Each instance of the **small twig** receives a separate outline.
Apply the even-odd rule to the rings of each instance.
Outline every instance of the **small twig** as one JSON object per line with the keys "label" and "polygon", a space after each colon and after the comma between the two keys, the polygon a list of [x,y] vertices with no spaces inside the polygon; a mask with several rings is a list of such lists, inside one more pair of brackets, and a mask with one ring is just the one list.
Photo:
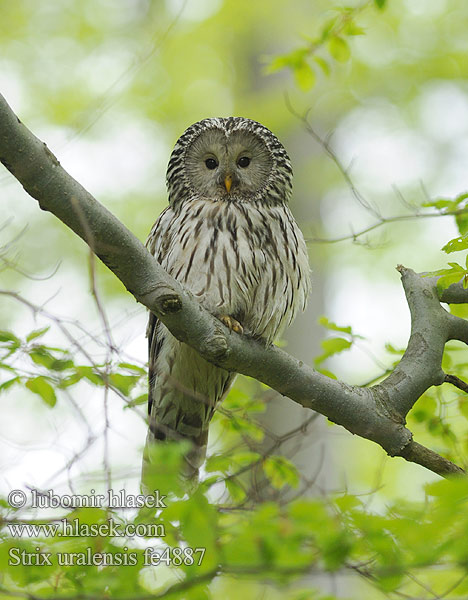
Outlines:
{"label": "small twig", "polygon": [[116,346],[113,340],[110,326],[98,289],[96,280],[95,263],[95,255],[90,248],[89,255],[89,277],[91,288],[91,293],[99,315],[107,341],[107,351],[111,354],[117,350]]}
{"label": "small twig", "polygon": [[[333,238],[327,238],[311,237],[306,238],[306,243],[336,243],[348,240],[357,241],[358,238],[386,224],[404,221],[419,218],[429,218],[449,216],[455,216],[463,214],[468,214],[468,208],[463,208],[451,211],[441,211],[434,213],[419,213],[416,207],[414,214],[383,217],[377,207],[372,205],[364,196],[355,183],[350,174],[350,166],[346,167],[331,146],[330,142],[332,134],[323,137],[315,131],[308,121],[307,114],[302,115],[294,108],[288,95],[285,95],[285,101],[286,105],[291,114],[304,124],[303,125],[306,132],[320,145],[324,152],[332,161],[338,169],[355,199],[359,204],[376,218],[375,222],[357,232]],[[400,191],[396,189],[396,194],[402,203],[410,208],[412,208],[404,198]]]}
{"label": "small twig", "polygon": [[325,243],[332,244],[350,240],[355,241],[360,237],[378,228],[388,224],[416,219],[437,218],[448,216],[455,216],[464,214],[468,214],[468,210],[465,208],[457,210],[432,213],[426,213],[416,212],[412,214],[402,215],[397,215],[390,217],[385,217],[379,216],[376,222],[356,232],[333,238],[307,237],[306,240],[307,243]]}
{"label": "small twig", "polygon": [[350,168],[345,167],[338,156],[332,148],[330,142],[332,136],[330,133],[326,138],[322,138],[313,128],[308,121],[306,115],[300,115],[293,106],[288,95],[286,95],[285,100],[287,107],[291,114],[301,121],[307,133],[321,146],[323,150],[336,166],[344,179],[356,201],[364,208],[378,219],[382,219],[379,211],[377,207],[372,205],[362,194],[355,184],[350,174]]}
{"label": "small twig", "polygon": [[444,382],[449,383],[453,385],[466,393],[468,393],[468,383],[467,383],[456,376],[450,374],[446,374],[444,380]]}

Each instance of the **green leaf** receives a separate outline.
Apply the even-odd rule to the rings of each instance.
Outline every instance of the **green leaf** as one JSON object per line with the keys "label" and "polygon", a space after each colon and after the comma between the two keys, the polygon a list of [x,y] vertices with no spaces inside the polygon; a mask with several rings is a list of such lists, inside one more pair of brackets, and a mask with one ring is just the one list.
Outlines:
{"label": "green leaf", "polygon": [[266,475],[274,488],[280,489],[286,485],[296,488],[299,484],[300,478],[297,469],[289,460],[282,456],[267,456],[263,463],[263,468]]}
{"label": "green leaf", "polygon": [[326,76],[329,76],[331,71],[330,67],[327,61],[323,58],[317,55],[313,55],[313,60],[319,65],[323,72]]}
{"label": "green leaf", "polygon": [[13,354],[21,347],[21,340],[15,335],[11,332],[6,330],[0,330],[0,343],[6,344],[3,347],[3,349],[6,350],[6,355],[3,355],[3,359]]}
{"label": "green leaf", "polygon": [[449,253],[468,249],[468,233],[453,239],[443,246],[442,249],[444,252]]}
{"label": "green leaf", "polygon": [[98,373],[96,373],[94,368],[90,366],[78,366],[74,369],[76,369],[76,374],[87,379],[92,384],[101,386],[105,384],[102,376]]}
{"label": "green leaf", "polygon": [[119,373],[112,373],[109,377],[110,382],[114,386],[126,396],[128,396],[131,390],[136,384],[140,380],[139,376],[133,375],[123,375]]}
{"label": "green leaf", "polygon": [[143,405],[147,404],[148,400],[148,395],[149,394],[145,393],[138,396],[132,400],[128,402],[129,403],[124,406],[124,410],[135,406]]}
{"label": "green leaf", "polygon": [[385,346],[386,351],[392,354],[399,355],[397,356],[401,356],[404,354],[405,350],[403,349],[398,349],[389,343],[386,343]]}
{"label": "green leaf", "polygon": [[337,337],[325,339],[320,343],[324,352],[314,360],[315,364],[318,365],[331,356],[342,352],[348,349],[352,346],[352,342],[343,338]]}
{"label": "green leaf", "polygon": [[321,368],[317,366],[316,367],[317,372],[318,372],[332,379],[335,379],[336,381],[337,377],[336,374],[325,368]]}
{"label": "green leaf", "polygon": [[252,464],[259,462],[263,457],[257,452],[249,451],[245,451],[236,453],[232,456],[232,462],[241,468],[246,466]]}
{"label": "green leaf", "polygon": [[144,454],[144,458],[141,478],[143,487],[150,491],[155,490],[159,490],[161,494],[167,494],[171,492],[181,495],[184,483],[180,476],[185,461],[184,457],[190,449],[190,442],[185,440],[178,442],[167,442],[163,444],[150,444],[145,447]]}
{"label": "green leaf", "polygon": [[299,48],[287,54],[276,57],[270,64],[267,68],[267,72],[270,73],[275,72],[282,69],[286,67],[293,69],[298,66],[305,62],[305,59],[307,55],[307,48]]}
{"label": "green leaf", "polygon": [[29,355],[33,362],[37,364],[45,367],[50,370],[61,371],[74,367],[73,361],[69,359],[61,359],[57,358],[50,353],[48,348],[44,346],[33,346],[29,351]]}
{"label": "green leaf", "polygon": [[59,382],[57,384],[57,388],[61,389],[65,389],[74,385],[81,381],[82,377],[78,374],[76,372],[69,375],[71,376],[61,377]]}
{"label": "green leaf", "polygon": [[437,199],[428,201],[423,203],[422,206],[427,207],[433,207],[439,209],[451,209],[456,207],[456,203],[453,199],[439,198]]}
{"label": "green leaf", "polygon": [[210,570],[217,564],[217,516],[215,507],[207,501],[199,488],[188,500],[181,503],[180,519],[180,523],[183,535],[188,545],[193,548],[205,548],[205,553],[202,565],[197,567],[197,573]]}
{"label": "green leaf", "polygon": [[239,481],[235,477],[230,479],[226,479],[224,483],[225,483],[227,489],[233,501],[237,503],[240,503],[244,501],[247,495],[245,490]]}
{"label": "green leaf", "polygon": [[20,339],[15,335],[12,332],[4,330],[0,330],[0,342],[14,342],[14,344],[19,346],[21,343]]}
{"label": "green leaf", "polygon": [[16,383],[20,382],[21,380],[19,376],[16,376],[0,384],[0,392],[6,390]]}
{"label": "green leaf", "polygon": [[146,370],[142,367],[141,366],[126,362],[122,362],[118,364],[119,369],[120,368],[125,369],[144,375],[146,375]]}
{"label": "green leaf", "polygon": [[349,59],[351,54],[349,46],[345,39],[341,37],[335,36],[331,37],[328,43],[328,49],[331,55],[336,61],[344,63]]}
{"label": "green leaf", "polygon": [[432,276],[438,276],[437,285],[438,290],[442,291],[454,283],[458,283],[463,279],[463,284],[466,288],[468,280],[468,270],[455,262],[448,262],[450,268],[429,272],[424,274],[425,277]]}
{"label": "green leaf", "polygon": [[253,421],[247,418],[241,417],[236,414],[231,414],[229,415],[220,415],[219,421],[223,428],[228,431],[233,431],[239,433],[239,434],[248,436],[257,441],[261,441],[264,436],[264,431]]}
{"label": "green leaf", "polygon": [[462,204],[461,203],[468,199],[468,192],[464,192],[455,197],[457,198],[453,201],[457,204],[456,205]]}
{"label": "green leaf", "polygon": [[225,454],[215,454],[208,457],[205,463],[205,470],[208,472],[215,472],[219,471],[224,473],[228,470],[231,465],[231,458]]}
{"label": "green leaf", "polygon": [[456,272],[460,273],[460,279],[465,270],[462,266],[457,263],[452,262],[447,264],[451,265],[450,268],[441,269],[424,273],[424,277],[440,276],[444,275],[453,274]]}
{"label": "green leaf", "polygon": [[[440,277],[437,282],[437,286],[438,290],[442,291],[447,288],[451,285],[455,283],[459,283],[463,274],[458,273],[460,272],[455,272],[450,274]],[[466,287],[465,282],[464,283],[464,287]]]}
{"label": "green leaf", "polygon": [[57,400],[54,389],[46,379],[44,376],[39,376],[34,378],[29,379],[25,384],[28,389],[34,393],[40,396],[48,406],[53,407],[55,406]]}
{"label": "green leaf", "polygon": [[459,214],[455,216],[456,223],[459,231],[462,236],[468,233],[468,212],[464,212],[466,213]]}
{"label": "green leaf", "polygon": [[293,69],[295,80],[299,88],[303,91],[308,91],[314,86],[315,82],[315,73],[311,66],[304,60],[300,63],[294,66]]}
{"label": "green leaf", "polygon": [[374,0],[375,3],[378,9],[383,10],[385,8],[386,0]]}
{"label": "green leaf", "polygon": [[346,494],[335,499],[335,503],[341,512],[347,512],[354,508],[362,506],[362,501],[355,496]]}
{"label": "green leaf", "polygon": [[28,342],[32,341],[32,340],[42,336],[43,335],[50,329],[50,325],[45,327],[37,330],[35,330],[31,332],[27,335],[26,340]]}
{"label": "green leaf", "polygon": [[290,61],[288,55],[282,55],[284,56],[279,56],[273,59],[270,63],[266,68],[266,73],[269,74],[276,72],[282,69],[290,66]]}
{"label": "green leaf", "polygon": [[468,198],[468,193],[464,192],[453,199],[449,198],[439,198],[425,202],[422,205],[426,207],[434,207],[440,210],[446,209],[444,212],[460,209],[460,205],[465,202]]}
{"label": "green leaf", "polygon": [[351,21],[348,21],[343,29],[343,33],[346,35],[351,36],[355,36],[362,35],[366,32],[365,31],[362,27],[358,26],[353,20],[349,20]]}
{"label": "green leaf", "polygon": [[327,21],[324,26],[321,33],[321,42],[322,42],[326,41],[337,24],[339,19],[339,15],[336,15]]}
{"label": "green leaf", "polygon": [[343,332],[345,333],[352,334],[352,330],[351,326],[339,326],[332,322],[325,316],[321,316],[318,320],[318,323],[322,326],[330,330]]}

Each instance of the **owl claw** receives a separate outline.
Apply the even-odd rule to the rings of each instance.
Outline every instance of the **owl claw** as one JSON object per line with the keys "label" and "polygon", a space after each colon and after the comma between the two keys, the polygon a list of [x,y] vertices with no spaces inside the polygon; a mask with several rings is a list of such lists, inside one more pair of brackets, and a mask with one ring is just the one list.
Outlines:
{"label": "owl claw", "polygon": [[228,315],[222,315],[218,317],[221,322],[227,327],[231,330],[239,334],[243,334],[243,327],[237,320],[232,317]]}

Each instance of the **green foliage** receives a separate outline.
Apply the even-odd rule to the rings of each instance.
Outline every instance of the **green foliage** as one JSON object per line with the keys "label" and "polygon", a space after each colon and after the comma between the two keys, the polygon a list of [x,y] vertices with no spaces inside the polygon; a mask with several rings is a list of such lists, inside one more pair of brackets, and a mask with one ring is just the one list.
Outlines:
{"label": "green foliage", "polygon": [[468,234],[463,234],[463,235],[453,239],[448,242],[442,249],[447,253],[455,252],[456,251],[460,251],[468,249]]}
{"label": "green foliage", "polygon": [[327,338],[321,341],[322,353],[314,359],[315,366],[323,373],[335,379],[335,375],[326,369],[321,368],[322,363],[329,358],[351,348],[354,342],[359,339],[363,339],[363,337],[353,332],[351,326],[339,326],[333,322],[329,321],[327,317],[323,316],[318,319],[319,324],[330,331],[340,332],[346,335],[346,337],[335,337]]}
{"label": "green foliage", "polygon": [[330,54],[336,61],[341,62],[347,62],[351,55],[351,51],[349,45],[345,39],[338,36],[334,36],[329,40],[328,45],[328,49]]}
{"label": "green foliage", "polygon": [[[26,540],[8,537],[8,526],[16,521],[10,511],[3,509],[4,541],[0,550],[0,562],[4,579],[45,598],[79,594],[86,574],[86,593],[100,598],[104,587],[116,598],[161,591],[157,573],[172,572],[174,577],[169,585],[177,589],[178,581],[184,581],[184,593],[177,598],[199,598],[197,586],[203,582],[205,598],[215,598],[206,585],[220,573],[230,574],[238,580],[266,578],[283,586],[296,577],[318,569],[329,573],[348,568],[361,570],[373,579],[377,588],[386,593],[415,594],[417,579],[441,594],[451,586],[450,582],[468,559],[465,536],[468,525],[468,484],[463,478],[436,482],[426,486],[426,499],[422,502],[410,502],[400,499],[379,512],[372,512],[360,498],[352,494],[341,494],[331,499],[295,499],[284,507],[269,501],[246,511],[219,511],[200,489],[189,497],[164,499],[168,506],[155,511],[140,511],[135,518],[124,518],[117,510],[83,509],[61,512],[71,525],[78,519],[82,526],[108,527],[111,522],[120,527],[157,524],[164,535],[159,539],[147,538],[153,550],[158,549],[160,564],[152,567],[140,543],[146,538],[127,538],[124,545],[116,538],[88,536],[73,538],[57,534],[53,536],[35,535]],[[12,547],[31,555],[48,552],[53,565],[23,567],[14,564]],[[66,567],[58,565],[58,557],[73,550],[75,558],[92,556],[95,562],[106,556],[107,566],[71,565]],[[459,595],[467,592],[461,578],[456,589]],[[434,582],[431,571],[435,563],[439,577]],[[193,554],[179,551],[184,548],[200,549]],[[448,579],[440,576],[443,568],[451,575]],[[142,577],[142,572],[155,574],[155,578]]]}
{"label": "green foliage", "polygon": [[[462,251],[468,249],[468,210],[467,205],[468,193],[461,193],[453,199],[445,198],[440,198],[430,201],[424,203],[424,206],[433,207],[439,210],[443,214],[454,214],[456,223],[460,234],[459,236],[448,241],[441,249],[448,254],[454,252]],[[440,277],[436,285],[441,291],[453,284],[463,280],[463,286],[466,288],[468,284],[468,254],[465,261],[465,268],[457,263],[453,262],[448,263],[450,268],[442,269],[427,274]]]}
{"label": "green foliage", "polygon": [[[159,444],[151,450],[152,473],[145,494],[161,493],[164,507],[143,507],[131,513],[106,506],[63,510],[52,520],[18,519],[4,498],[0,503],[3,543],[0,549],[0,564],[5,589],[18,589],[41,598],[79,595],[85,588],[87,596],[102,597],[103,592],[116,598],[173,591],[175,596],[189,600],[217,598],[215,581],[222,575],[252,583],[265,578],[282,589],[310,572],[334,573],[352,570],[373,581],[377,593],[412,594],[415,590],[415,579],[443,594],[454,577],[464,569],[468,558],[464,537],[468,524],[468,484],[463,480],[445,481],[427,486],[425,502],[399,500],[373,513],[357,494],[348,493],[329,498],[296,498],[274,502],[252,502],[249,490],[263,476],[277,493],[301,489],[301,476],[296,466],[283,455],[254,446],[264,439],[264,429],[256,420],[265,409],[264,386],[245,378],[229,397],[215,419],[215,427],[222,429],[226,449],[207,457],[206,476],[197,490],[187,493],[179,475],[187,443]],[[48,333],[44,328],[20,337],[7,331],[1,333],[1,355],[4,367],[12,376],[3,386],[24,385],[52,408],[60,394],[83,381],[97,390],[107,386],[136,406],[145,396],[138,391],[146,369],[127,360],[105,365],[77,365],[68,351],[37,340]],[[445,455],[460,460],[458,440],[468,431],[466,398],[458,396],[455,402],[444,402],[437,392],[429,391],[418,402],[408,418],[416,434],[431,436]],[[80,522],[81,536],[62,535],[60,529],[50,536],[43,532],[18,538],[8,526],[23,523],[48,525],[66,518],[69,524]],[[348,348],[360,337],[348,326],[339,325],[322,316],[320,325],[341,336],[326,340],[323,349],[327,356]],[[468,368],[456,343],[447,346],[443,368],[462,376]],[[122,537],[104,533],[93,535],[93,527],[109,527],[112,522],[116,528],[140,527],[141,535]],[[321,597],[311,590],[291,591],[291,598]],[[50,557],[51,565],[24,564],[33,557],[39,561],[41,555]],[[29,362],[27,375],[12,362],[18,356]],[[73,564],[59,564],[59,557],[74,555]],[[467,593],[462,582],[456,587],[457,593]],[[218,501],[220,484],[224,487],[223,501]],[[401,352],[388,345],[388,350],[400,357]],[[456,414],[464,418],[453,427]],[[177,591],[182,580],[184,592]],[[434,581],[434,565],[439,579]]]}
{"label": "green foliage", "polygon": [[[143,507],[130,513],[105,504],[94,508],[61,509],[53,520],[18,519],[6,500],[0,502],[3,543],[0,550],[0,562],[5,581],[41,598],[78,595],[85,585],[86,594],[101,598],[103,588],[115,598],[177,590],[180,581],[184,581],[184,592],[175,596],[189,600],[217,598],[210,585],[220,574],[251,582],[265,578],[283,588],[309,572],[331,573],[351,569],[370,579],[381,593],[414,594],[414,577],[442,593],[450,585],[444,578],[434,584],[433,568],[450,576],[463,569],[468,557],[463,533],[468,526],[468,484],[465,480],[443,481],[427,486],[425,502],[397,501],[374,513],[361,498],[351,493],[339,494],[331,498],[297,498],[284,502],[253,502],[249,499],[250,477],[257,481],[261,472],[277,492],[297,489],[301,484],[300,474],[293,463],[280,454],[249,449],[241,444],[208,457],[205,478],[197,489],[187,494],[179,474],[188,448],[186,443],[164,443],[151,448],[152,478],[147,480],[146,499],[159,492],[163,504],[155,507]],[[265,408],[261,399],[262,387],[252,380],[244,380],[230,397],[216,420],[227,438],[258,441],[261,428],[254,419]],[[101,389],[105,380],[91,368],[67,364],[57,369],[56,358],[65,356],[67,352],[44,344],[32,364],[48,373],[49,380],[39,374],[24,383],[52,407],[46,388],[55,391],[50,382],[71,372],[80,373],[89,384]],[[449,457],[457,437],[433,392],[424,395],[409,416],[411,427],[419,427],[445,447]],[[138,365],[121,361],[115,365],[116,371],[107,373],[107,380],[118,393],[129,395],[145,371]],[[39,336],[26,336],[24,341],[10,334],[3,334],[3,343],[7,356],[12,344],[29,358],[38,348],[30,343]],[[48,525],[61,524],[52,536],[42,531],[22,537],[13,536],[10,526],[23,523]],[[321,317],[320,323],[329,330],[343,334],[351,340],[358,337],[349,326],[342,326]],[[459,363],[459,346],[448,345],[443,367],[449,370]],[[62,518],[70,524],[79,523],[81,535],[64,535]],[[450,403],[450,410],[468,416],[465,398],[459,398],[457,403]],[[139,526],[139,534],[123,538],[107,533]],[[49,556],[51,565],[25,565],[25,561],[41,555]],[[316,597],[315,592],[303,590],[287,597]],[[223,502],[215,501],[220,483],[226,487]],[[65,555],[75,556],[67,566],[59,563]],[[457,591],[463,594],[464,586],[460,582]]]}
{"label": "green foliage", "polygon": [[267,73],[272,73],[287,68],[292,71],[297,86],[304,92],[309,91],[315,85],[317,77],[316,72],[318,66],[325,75],[330,75],[330,62],[326,59],[330,58],[339,63],[348,62],[351,56],[351,49],[347,38],[351,39],[355,36],[364,34],[364,30],[357,24],[356,19],[364,7],[355,8],[343,7],[333,9],[334,15],[324,23],[316,37],[307,39],[307,44],[288,53],[278,56],[271,61],[267,68]]}
{"label": "green foliage", "polygon": [[468,257],[467,255],[466,263],[466,267],[464,267],[455,262],[449,262],[449,268],[439,270],[426,273],[425,276],[438,276],[437,284],[437,288],[441,291],[447,288],[451,285],[462,281],[465,289],[468,285]]}
{"label": "green foliage", "polygon": [[300,477],[296,467],[288,460],[282,456],[267,456],[263,462],[263,467],[266,475],[275,489],[280,489],[287,485],[297,489],[300,481]]}
{"label": "green foliage", "polygon": [[[100,364],[88,365],[76,364],[69,350],[36,343],[37,339],[47,333],[50,327],[45,327],[39,330],[35,330],[26,335],[24,341],[9,331],[0,331],[0,368],[11,373],[12,377],[0,383],[0,392],[5,391],[15,385],[21,385],[40,397],[47,405],[54,407],[57,401],[56,391],[68,389],[84,381],[92,385],[101,387],[106,386],[128,399],[130,405],[139,405],[146,399],[146,395],[142,394],[137,395],[146,381],[146,370],[139,365],[123,362],[119,362],[115,364]],[[17,367],[18,358],[28,358],[32,365],[38,367],[38,374],[31,377],[29,368]]]}
{"label": "green foliage", "polygon": [[55,406],[57,400],[55,392],[53,386],[48,382],[46,378],[42,376],[38,376],[27,380],[25,383],[26,388],[27,388],[34,393],[39,395],[44,401],[48,405],[52,407]]}

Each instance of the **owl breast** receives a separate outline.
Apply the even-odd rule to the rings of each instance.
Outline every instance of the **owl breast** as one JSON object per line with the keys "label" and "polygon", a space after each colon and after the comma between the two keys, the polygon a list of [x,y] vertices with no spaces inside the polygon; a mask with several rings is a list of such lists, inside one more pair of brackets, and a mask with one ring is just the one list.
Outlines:
{"label": "owl breast", "polygon": [[170,206],[160,215],[149,238],[149,249],[166,271],[191,291],[208,311],[215,315],[230,315],[240,321],[247,333],[270,342],[292,321],[298,309],[305,307],[310,285],[310,276],[306,246],[302,235],[286,204],[276,205],[194,199],[185,202],[176,207]]}

